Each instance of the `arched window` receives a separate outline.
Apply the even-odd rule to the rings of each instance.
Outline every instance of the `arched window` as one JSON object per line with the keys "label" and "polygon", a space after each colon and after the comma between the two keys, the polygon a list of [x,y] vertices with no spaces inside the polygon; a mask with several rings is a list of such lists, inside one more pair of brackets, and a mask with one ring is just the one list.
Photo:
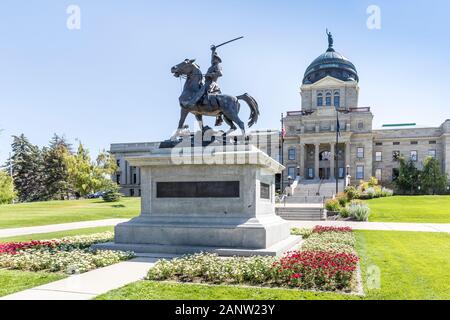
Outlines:
{"label": "arched window", "polygon": [[327,93],[326,96],[326,106],[331,106],[331,93]]}
{"label": "arched window", "polygon": [[340,94],[339,92],[335,92],[334,95],[334,106],[336,107],[340,107]]}
{"label": "arched window", "polygon": [[320,94],[317,94],[317,106],[323,106],[323,97],[322,93],[318,93]]}

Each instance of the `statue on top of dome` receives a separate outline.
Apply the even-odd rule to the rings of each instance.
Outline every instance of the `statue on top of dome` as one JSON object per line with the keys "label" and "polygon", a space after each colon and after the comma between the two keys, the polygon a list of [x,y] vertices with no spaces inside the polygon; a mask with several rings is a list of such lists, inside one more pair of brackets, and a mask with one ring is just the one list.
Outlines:
{"label": "statue on top of dome", "polygon": [[328,29],[326,29],[326,33],[328,37],[328,41],[329,49],[332,49],[333,47],[334,42],[333,37],[331,33],[331,32],[328,31]]}

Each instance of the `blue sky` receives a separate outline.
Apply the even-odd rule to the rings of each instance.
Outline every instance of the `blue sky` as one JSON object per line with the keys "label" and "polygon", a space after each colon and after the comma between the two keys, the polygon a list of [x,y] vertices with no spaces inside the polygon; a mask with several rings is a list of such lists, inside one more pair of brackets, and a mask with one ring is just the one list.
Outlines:
{"label": "blue sky", "polygon": [[[384,123],[409,122],[437,126],[450,117],[449,106],[450,43],[448,19],[450,5],[448,1],[295,1],[224,1],[72,0],[3,0],[0,4],[0,129],[0,164],[7,158],[12,135],[25,134],[34,144],[45,145],[54,133],[63,134],[73,142],[78,138],[95,154],[102,149],[108,149],[110,143],[152,141],[168,138],[176,127],[179,114],[178,97],[180,93],[180,81],[170,74],[170,67],[187,58],[195,58],[205,72],[209,63],[210,46],[244,34],[245,39],[219,49],[223,62],[224,76],[220,81],[223,92],[236,95],[248,92],[259,101],[262,115],[256,128],[279,128],[280,113],[300,108],[299,86],[304,72],[311,61],[327,49],[325,28],[329,28],[335,37],[335,49],[349,58],[357,67],[360,77],[360,105],[373,107],[375,128]],[[66,26],[66,9],[71,3],[81,7],[81,29],[69,31]],[[382,30],[368,30],[366,9],[373,3],[381,8]],[[241,117],[248,118],[248,110],[243,108]],[[191,115],[187,122],[192,126],[194,121]]]}

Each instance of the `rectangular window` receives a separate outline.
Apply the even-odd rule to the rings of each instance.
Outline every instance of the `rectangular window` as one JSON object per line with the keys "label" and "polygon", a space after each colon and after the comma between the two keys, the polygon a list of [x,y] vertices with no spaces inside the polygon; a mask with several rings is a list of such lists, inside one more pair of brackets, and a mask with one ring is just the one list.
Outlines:
{"label": "rectangular window", "polygon": [[308,177],[309,179],[313,179],[314,177],[314,169],[312,168],[308,168]]}
{"label": "rectangular window", "polygon": [[357,150],[357,158],[361,159],[364,158],[364,148],[362,147],[358,147]]}
{"label": "rectangular window", "polygon": [[414,162],[418,161],[418,152],[416,150],[412,150],[410,153],[410,157],[411,161],[416,161]]}
{"label": "rectangular window", "polygon": [[393,160],[395,162],[399,161],[400,157],[400,151],[396,150],[397,151],[393,151],[392,161]]}
{"label": "rectangular window", "polygon": [[393,142],[393,145],[400,145],[400,142]]}
{"label": "rectangular window", "polygon": [[117,184],[120,184],[121,183],[120,179],[121,181],[121,175],[119,174],[116,175],[116,180]]}
{"label": "rectangular window", "polygon": [[382,169],[379,168],[375,170],[375,177],[378,181],[382,181]]}
{"label": "rectangular window", "polygon": [[288,152],[288,160],[296,160],[296,149],[289,149]]}
{"label": "rectangular window", "polygon": [[340,107],[340,97],[339,95],[335,95],[334,98],[334,106],[336,107]]}
{"label": "rectangular window", "polygon": [[331,96],[328,96],[327,94],[326,99],[326,106],[331,106]]}
{"label": "rectangular window", "polygon": [[438,142],[434,141],[429,141],[429,144],[436,144]]}
{"label": "rectangular window", "polygon": [[436,158],[436,151],[435,149],[431,149],[428,151],[428,155],[433,158]]}
{"label": "rectangular window", "polygon": [[121,168],[120,167],[120,159],[117,159],[116,161],[117,167]]}
{"label": "rectangular window", "polygon": [[317,98],[317,106],[319,107],[323,106],[323,96],[322,98],[321,96]]}
{"label": "rectangular window", "polygon": [[377,141],[376,146],[381,146],[384,144],[382,142],[378,142]]}
{"label": "rectangular window", "polygon": [[357,166],[356,169],[356,179],[358,179],[363,180],[364,178],[364,166]]}
{"label": "rectangular window", "polygon": [[339,167],[339,169],[338,174],[340,179],[344,178],[344,173],[345,171],[343,167]]}
{"label": "rectangular window", "polygon": [[418,141],[411,141],[411,145],[418,145]]}
{"label": "rectangular window", "polygon": [[135,172],[133,175],[133,184],[136,184],[137,182],[137,175]]}
{"label": "rectangular window", "polygon": [[364,128],[364,123],[363,122],[359,122],[358,125],[357,124],[359,130],[365,129]]}
{"label": "rectangular window", "polygon": [[381,162],[382,160],[382,153],[381,151],[377,151],[375,155],[375,161],[377,162]]}
{"label": "rectangular window", "polygon": [[289,167],[288,170],[288,176],[289,176],[293,179],[297,178],[296,177],[296,168],[294,167]]}

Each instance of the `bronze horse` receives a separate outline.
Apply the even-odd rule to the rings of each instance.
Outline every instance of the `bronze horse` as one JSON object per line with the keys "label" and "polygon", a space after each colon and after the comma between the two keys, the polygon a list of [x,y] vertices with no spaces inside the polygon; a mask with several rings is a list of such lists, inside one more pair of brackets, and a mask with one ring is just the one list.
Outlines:
{"label": "bronze horse", "polygon": [[189,113],[193,114],[198,122],[202,131],[203,129],[203,116],[212,116],[223,115],[225,121],[230,127],[229,133],[237,129],[236,124],[245,136],[245,125],[238,116],[240,109],[239,99],[245,101],[250,108],[250,115],[248,125],[250,127],[257,122],[259,115],[259,108],[256,100],[246,93],[239,96],[234,96],[222,94],[209,94],[204,98],[199,99],[199,101],[193,108],[187,108],[183,106],[183,101],[188,101],[201,90],[203,83],[203,75],[199,67],[194,60],[187,59],[182,62],[171,69],[172,74],[176,77],[186,76],[186,80],[182,93],[179,98],[181,110],[181,114],[177,132],[174,134],[174,138],[183,129],[186,118]]}

